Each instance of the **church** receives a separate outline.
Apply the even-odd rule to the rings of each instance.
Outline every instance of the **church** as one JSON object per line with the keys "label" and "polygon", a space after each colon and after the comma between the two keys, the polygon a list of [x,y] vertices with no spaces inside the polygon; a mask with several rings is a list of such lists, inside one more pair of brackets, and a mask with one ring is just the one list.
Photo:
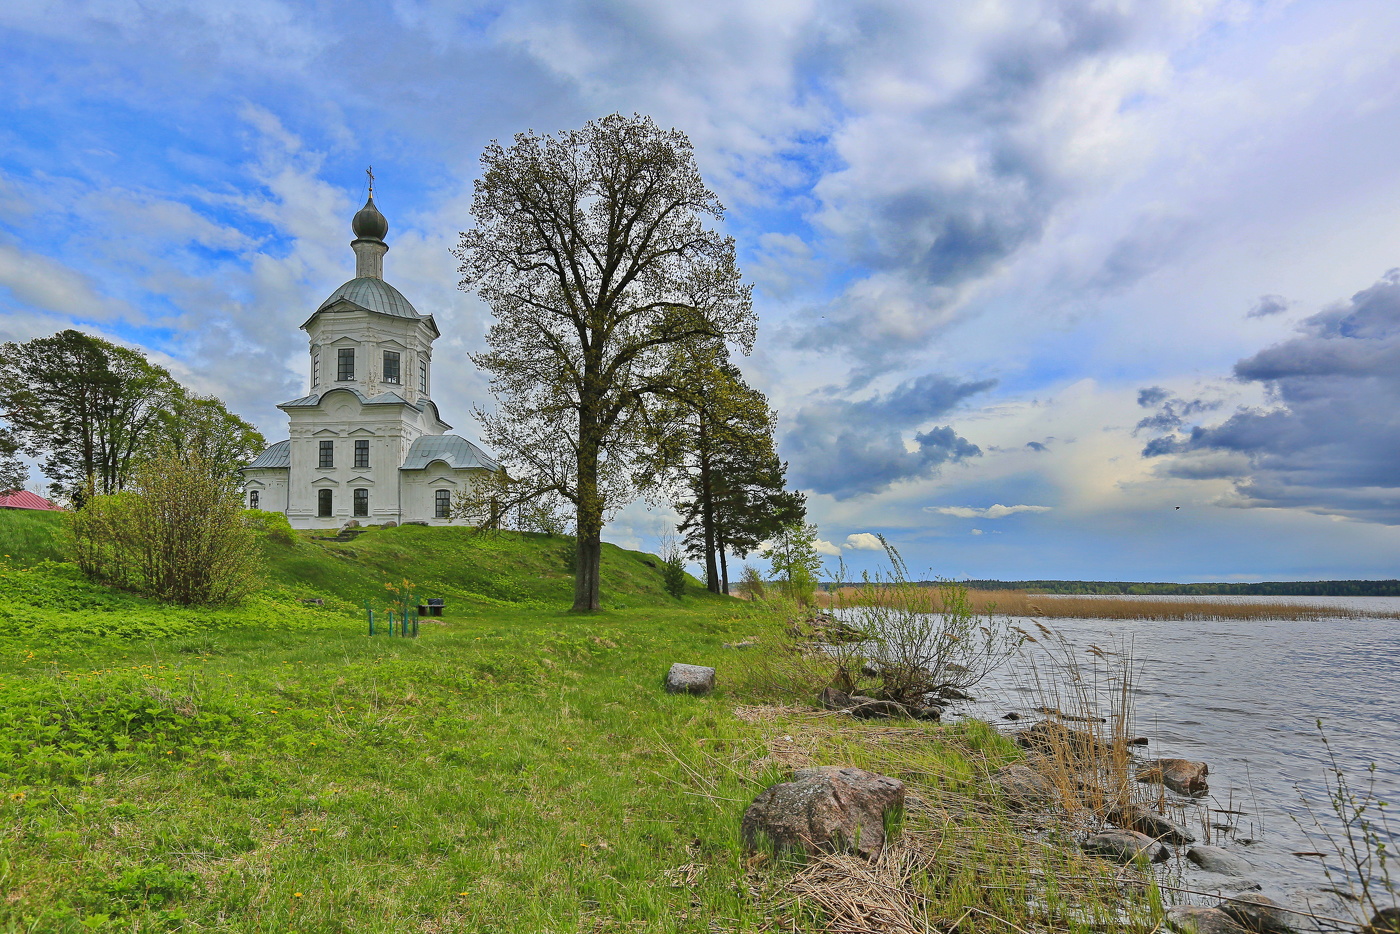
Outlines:
{"label": "church", "polygon": [[465,524],[467,520],[453,517],[454,505],[476,480],[501,467],[477,446],[450,431],[432,400],[432,342],[441,335],[431,315],[423,315],[382,276],[389,222],[374,204],[372,184],[367,202],[352,220],[355,277],[337,288],[300,327],[309,337],[309,394],[277,406],[289,416],[289,438],[272,445],[242,471],[247,508],[282,512],[297,529],[334,529],[355,520],[361,524],[418,522],[434,525]]}

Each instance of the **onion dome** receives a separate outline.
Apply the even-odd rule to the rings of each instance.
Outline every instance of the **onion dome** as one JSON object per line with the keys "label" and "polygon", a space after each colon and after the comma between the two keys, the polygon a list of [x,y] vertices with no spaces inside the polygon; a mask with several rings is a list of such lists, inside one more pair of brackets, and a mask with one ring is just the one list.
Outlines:
{"label": "onion dome", "polygon": [[388,232],[388,221],[375,206],[371,193],[364,207],[355,214],[352,221],[352,231],[357,238],[382,241]]}

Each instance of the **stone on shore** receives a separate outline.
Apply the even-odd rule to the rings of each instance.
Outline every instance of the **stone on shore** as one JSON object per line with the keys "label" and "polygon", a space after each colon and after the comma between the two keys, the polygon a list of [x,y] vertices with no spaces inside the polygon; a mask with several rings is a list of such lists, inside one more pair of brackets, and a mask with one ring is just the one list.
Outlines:
{"label": "stone on shore", "polygon": [[826,687],[819,697],[819,704],[827,710],[840,710],[848,712],[855,717],[863,719],[898,718],[908,718],[937,721],[941,718],[942,709],[934,705],[925,707],[901,704],[895,701],[883,700],[860,695],[848,695],[834,687]]}
{"label": "stone on shore", "polygon": [[1222,848],[1208,845],[1198,845],[1192,847],[1186,854],[1189,860],[1205,871],[1231,876],[1245,876],[1253,870],[1253,866],[1246,860]]}
{"label": "stone on shore", "polygon": [[1247,930],[1219,909],[1194,906],[1179,906],[1168,909],[1166,921],[1169,927],[1183,934],[1246,934]]}
{"label": "stone on shore", "polygon": [[1127,863],[1139,858],[1152,862],[1162,862],[1170,858],[1170,849],[1150,837],[1132,830],[1109,830],[1092,835],[1083,845],[1084,851],[1090,854],[1108,857],[1122,863]]}
{"label": "stone on shore", "polygon": [[1120,827],[1137,831],[1155,839],[1174,845],[1190,844],[1195,841],[1194,835],[1185,827],[1165,817],[1138,805],[1130,804],[1124,807],[1111,809],[1107,815],[1107,820]]}
{"label": "stone on shore", "polygon": [[761,792],[743,815],[741,830],[746,847],[755,851],[767,844],[779,850],[792,849],[814,854],[821,852],[853,852],[870,859],[878,856],[885,844],[885,817],[902,813],[906,789],[901,781],[856,768],[828,766],[796,770],[790,781],[776,784]]}
{"label": "stone on shore", "polygon": [[1377,912],[1364,930],[1368,934],[1400,934],[1400,907],[1386,907]]}
{"label": "stone on shore", "polygon": [[1194,796],[1205,794],[1208,790],[1207,778],[1208,768],[1207,763],[1178,758],[1164,758],[1148,762],[1136,771],[1136,777],[1139,782],[1163,784],[1169,789],[1183,795]]}
{"label": "stone on shore", "polygon": [[1098,758],[1108,754],[1108,747],[1087,731],[1067,727],[1057,722],[1044,720],[1014,734],[1016,741],[1024,748],[1052,755],[1065,754],[1083,758]]}
{"label": "stone on shore", "polygon": [[715,668],[678,663],[674,663],[668,673],[665,682],[666,692],[674,694],[684,693],[696,695],[706,695],[715,687]]}
{"label": "stone on shore", "polygon": [[1292,934],[1291,915],[1278,903],[1264,895],[1252,893],[1247,893],[1222,900],[1217,907],[1248,930],[1261,934]]}
{"label": "stone on shore", "polygon": [[1056,789],[1053,783],[1042,774],[1027,766],[1019,764],[1013,764],[1003,768],[993,775],[993,780],[1004,796],[1008,805],[1013,809],[1030,809],[1049,806],[1054,803],[1056,796]]}

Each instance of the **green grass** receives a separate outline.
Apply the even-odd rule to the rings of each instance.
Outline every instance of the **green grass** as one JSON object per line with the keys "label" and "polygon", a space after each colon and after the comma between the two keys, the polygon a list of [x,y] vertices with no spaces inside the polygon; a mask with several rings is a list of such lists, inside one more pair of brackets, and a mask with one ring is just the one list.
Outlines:
{"label": "green grass", "polygon": [[[904,777],[926,797],[970,794],[987,767],[1017,754],[990,730],[923,725],[894,737],[880,725],[835,731],[828,719],[735,717],[736,704],[802,698],[821,664],[788,653],[725,649],[723,643],[753,638],[779,645],[785,619],[760,606],[708,595],[694,582],[681,602],[665,595],[655,558],[605,546],[603,613],[571,615],[567,541],[534,535],[473,536],[461,529],[375,529],[344,545],[300,535],[291,546],[265,541],[269,583],[240,609],[169,608],[87,583],[71,566],[51,561],[52,536],[0,563],[0,932],[550,932],[768,930],[822,930],[821,913],[806,903],[781,907],[796,865],[753,859],[740,845],[739,818],[758,790],[785,777],[792,763],[773,751],[806,739],[809,762],[860,765]],[[951,927],[970,904],[1003,911],[976,882],[998,858],[1009,912],[1041,865],[995,849],[964,868],[950,865],[923,878],[934,914]],[[447,615],[424,622],[418,639],[366,635],[363,602],[384,603],[389,585],[408,578],[420,595],[446,598]],[[707,699],[665,694],[663,674],[676,661],[717,666],[720,688]],[[0,512],[0,541],[19,541],[21,523]]]}
{"label": "green grass", "polygon": [[12,563],[33,563],[44,560],[63,560],[64,553],[61,541],[64,513],[55,511],[0,509],[0,556]]}

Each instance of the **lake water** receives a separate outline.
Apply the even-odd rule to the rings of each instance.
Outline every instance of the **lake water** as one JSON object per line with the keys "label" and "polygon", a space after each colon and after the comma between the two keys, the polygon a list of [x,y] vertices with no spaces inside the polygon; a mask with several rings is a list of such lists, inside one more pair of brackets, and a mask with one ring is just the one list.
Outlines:
{"label": "lake water", "polygon": [[[1133,660],[1134,733],[1150,739],[1144,757],[1182,757],[1208,762],[1210,791],[1206,807],[1246,812],[1240,815],[1211,814],[1212,821],[1235,824],[1235,830],[1212,841],[1250,860],[1265,893],[1324,914],[1347,917],[1345,905],[1324,891],[1329,885],[1319,858],[1293,856],[1297,852],[1332,850],[1316,831],[1304,800],[1331,833],[1340,835],[1340,823],[1329,807],[1328,755],[1315,723],[1320,719],[1338,763],[1359,789],[1364,789],[1373,762],[1376,794],[1400,810],[1400,619],[1337,618],[1316,620],[1144,620],[1054,619],[1043,621],[1063,636],[1083,664],[1096,661],[1082,651],[1091,645],[1130,653]],[[1029,692],[1023,663],[1005,669],[972,691],[978,699],[958,713],[984,718],[1011,732],[1039,719],[1031,709],[1041,702]],[[1400,598],[1211,597],[1243,602],[1309,604],[1400,614]],[[1187,864],[1181,869],[1183,886],[1214,891],[1223,880]],[[1013,723],[1000,719],[1007,712],[1020,712],[1026,719]],[[1390,830],[1400,833],[1400,813],[1395,814]],[[1188,814],[1193,829],[1200,827],[1198,812]],[[1028,620],[1012,620],[1035,633]],[[1298,821],[1314,833],[1310,840]]]}

